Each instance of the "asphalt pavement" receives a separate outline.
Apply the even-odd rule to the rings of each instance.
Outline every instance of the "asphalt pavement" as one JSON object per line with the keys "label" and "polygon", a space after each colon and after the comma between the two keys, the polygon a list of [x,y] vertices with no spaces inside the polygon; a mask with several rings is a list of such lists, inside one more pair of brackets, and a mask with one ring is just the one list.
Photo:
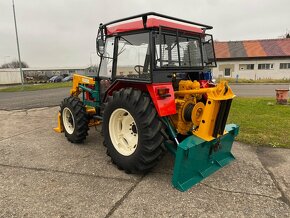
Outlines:
{"label": "asphalt pavement", "polygon": [[25,109],[36,108],[52,106],[56,106],[60,104],[60,103],[64,98],[69,96],[70,87],[67,88],[61,88],[42,90],[33,91],[15,92],[0,92],[0,109],[3,110],[14,110]]}
{"label": "asphalt pavement", "polygon": [[73,144],[67,141],[63,134],[56,133],[51,129],[57,125],[57,117],[58,107],[8,111],[0,110],[0,217],[162,217],[290,217],[290,150],[274,148],[258,148],[235,142],[233,148],[233,152],[236,157],[235,161],[209,177],[186,192],[180,192],[172,187],[171,180],[174,158],[168,153],[153,171],[145,175],[137,175],[127,174],[117,169],[106,154],[106,149],[102,144],[102,137],[97,129],[91,128],[86,141],[82,144]]}
{"label": "asphalt pavement", "polygon": [[[62,100],[66,97],[69,96],[69,92],[70,88],[56,88],[58,89],[40,90],[36,91],[14,92],[0,92],[0,109],[5,110],[11,110],[26,109],[44,107],[51,106],[55,106],[59,105]],[[275,89],[289,89],[289,84],[236,84],[234,83],[230,85],[236,95],[240,97],[275,97],[276,95]]]}
{"label": "asphalt pavement", "polygon": [[230,86],[235,94],[239,97],[276,97],[276,89],[288,89],[290,88],[290,84],[258,84],[260,83],[253,84],[249,84],[232,83]]}

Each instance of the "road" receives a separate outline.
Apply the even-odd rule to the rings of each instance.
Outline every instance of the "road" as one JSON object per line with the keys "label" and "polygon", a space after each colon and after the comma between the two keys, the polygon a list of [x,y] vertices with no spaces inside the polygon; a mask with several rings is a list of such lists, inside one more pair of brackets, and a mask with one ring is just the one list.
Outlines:
{"label": "road", "polygon": [[70,88],[56,88],[58,89],[40,90],[36,91],[14,92],[0,92],[0,109],[3,110],[17,110],[22,109],[37,108],[42,107],[55,106],[59,105],[62,100],[69,95],[69,92]]}
{"label": "road", "polygon": [[275,89],[289,89],[289,84],[232,84],[230,85],[236,95],[242,97],[275,97],[276,95]]}
{"label": "road", "polygon": [[[16,92],[8,93],[0,92],[0,109],[5,110],[11,110],[24,109],[44,107],[51,106],[55,106],[59,105],[63,98],[68,97],[70,88],[57,88],[59,89],[42,90],[36,91]],[[253,96],[260,97],[275,97],[275,89],[288,89],[290,84],[231,84],[232,89],[237,96],[246,97],[246,96],[255,97]]]}

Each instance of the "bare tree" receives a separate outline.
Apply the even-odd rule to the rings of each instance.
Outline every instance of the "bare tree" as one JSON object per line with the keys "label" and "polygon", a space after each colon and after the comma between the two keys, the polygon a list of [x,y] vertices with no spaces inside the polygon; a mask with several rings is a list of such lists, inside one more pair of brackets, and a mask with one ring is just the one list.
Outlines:
{"label": "bare tree", "polygon": [[[19,68],[19,61],[15,60],[12,61],[8,63],[2,64],[0,68],[4,69],[5,68]],[[23,68],[27,68],[29,67],[27,63],[22,61],[21,63],[21,67]]]}

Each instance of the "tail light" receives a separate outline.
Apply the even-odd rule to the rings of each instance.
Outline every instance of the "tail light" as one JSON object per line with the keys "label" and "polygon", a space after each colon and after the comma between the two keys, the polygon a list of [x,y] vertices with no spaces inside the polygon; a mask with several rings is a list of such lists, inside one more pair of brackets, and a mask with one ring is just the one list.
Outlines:
{"label": "tail light", "polygon": [[164,98],[172,96],[171,95],[169,92],[169,88],[159,88],[158,87],[157,92],[160,98]]}

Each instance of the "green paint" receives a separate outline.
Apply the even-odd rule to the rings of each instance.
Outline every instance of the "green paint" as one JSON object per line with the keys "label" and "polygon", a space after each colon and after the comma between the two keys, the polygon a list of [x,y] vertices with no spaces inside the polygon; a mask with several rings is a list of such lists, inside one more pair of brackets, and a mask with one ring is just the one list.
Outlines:
{"label": "green paint", "polygon": [[[101,103],[100,101],[99,88],[99,83],[97,80],[94,86],[94,89],[92,89],[84,85],[79,85],[79,88],[82,89],[83,99],[83,101],[84,105],[96,108],[100,107]],[[96,101],[91,101],[85,100],[85,94],[86,92],[90,93],[92,97],[96,99]]]}
{"label": "green paint", "polygon": [[[221,168],[228,164],[235,159],[231,151],[232,145],[236,136],[238,135],[239,128],[236,124],[230,124],[225,127],[228,133],[223,136],[219,139],[220,145],[218,150],[216,152],[211,148],[218,143],[218,138],[208,142],[196,136],[192,135],[188,137],[180,143],[177,147],[173,174],[172,181],[174,187],[181,191],[186,191],[194,185],[198,183],[202,180],[215,172]],[[167,144],[167,147],[172,145]]]}

